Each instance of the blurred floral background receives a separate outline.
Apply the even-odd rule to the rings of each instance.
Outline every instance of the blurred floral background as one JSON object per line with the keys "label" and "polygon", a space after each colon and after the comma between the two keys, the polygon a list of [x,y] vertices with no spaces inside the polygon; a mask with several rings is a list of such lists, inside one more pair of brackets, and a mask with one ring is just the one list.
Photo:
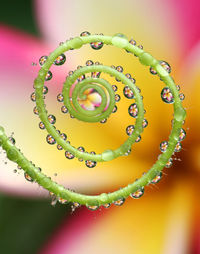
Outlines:
{"label": "blurred floral background", "polygon": [[[57,47],[59,43],[86,31],[111,35],[120,32],[132,38],[148,52],[158,59],[167,61],[171,65],[173,78],[185,95],[183,104],[187,111],[187,118],[183,128],[188,132],[181,152],[175,155],[172,168],[164,169],[163,179],[157,184],[146,187],[144,196],[138,200],[127,199],[122,207],[111,206],[108,210],[103,208],[93,212],[82,207],[73,211],[69,205],[57,204],[53,207],[48,193],[35,183],[26,181],[22,172],[16,168],[15,164],[8,161],[2,151],[0,155],[0,253],[10,254],[14,253],[65,254],[115,253],[138,254],[152,253],[157,254],[200,254],[200,134],[200,99],[200,22],[199,18],[200,4],[198,0],[141,1],[87,0],[83,1],[47,0],[39,1],[21,0],[1,3],[0,30],[0,125],[4,126],[7,135],[13,135],[17,145],[28,158],[56,181],[81,193],[94,194],[113,191],[128,184],[148,170],[156,160],[159,154],[159,145],[161,141],[166,140],[170,132],[174,109],[161,101],[160,95],[163,85],[158,78],[150,74],[149,70],[140,64],[137,59],[121,50],[107,46],[96,52],[88,45],[78,50],[67,52],[65,65],[52,68],[53,78],[48,83],[49,92],[46,98],[47,110],[56,116],[58,129],[67,134],[70,141],[77,147],[82,145],[89,151],[101,152],[106,149],[118,147],[126,138],[126,127],[134,121],[127,115],[128,102],[123,98],[118,104],[118,111],[110,117],[106,124],[94,124],[82,123],[65,115],[61,114],[60,105],[56,99],[68,72],[75,69],[79,65],[84,65],[87,60],[98,61],[106,65],[120,65],[136,79],[136,84],[141,88],[146,111],[146,117],[149,123],[142,136],[141,142],[134,145],[131,154],[106,163],[101,163],[94,169],[87,169],[84,164],[76,160],[67,160],[62,152],[46,143],[46,133],[38,128],[39,119],[33,112],[34,103],[30,99],[30,95],[33,91],[33,81],[39,69],[38,59],[43,55],[47,55]],[[118,84],[119,92],[122,98],[122,85]],[[108,76],[109,81],[113,84],[118,83]]]}

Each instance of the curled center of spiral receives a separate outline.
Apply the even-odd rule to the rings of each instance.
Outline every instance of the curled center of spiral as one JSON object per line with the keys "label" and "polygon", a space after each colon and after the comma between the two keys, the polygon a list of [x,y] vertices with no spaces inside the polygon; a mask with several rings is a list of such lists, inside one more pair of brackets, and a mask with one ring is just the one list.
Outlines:
{"label": "curled center of spiral", "polygon": [[86,69],[82,68],[77,70],[73,73],[73,77],[69,75],[66,80],[66,86],[63,90],[64,103],[67,108],[72,116],[82,121],[89,122],[98,122],[108,117],[112,112],[115,105],[115,94],[113,90],[111,85],[105,80],[101,78],[88,77],[84,79],[80,80],[75,84],[74,83],[80,75],[84,75],[88,71],[89,67]]}

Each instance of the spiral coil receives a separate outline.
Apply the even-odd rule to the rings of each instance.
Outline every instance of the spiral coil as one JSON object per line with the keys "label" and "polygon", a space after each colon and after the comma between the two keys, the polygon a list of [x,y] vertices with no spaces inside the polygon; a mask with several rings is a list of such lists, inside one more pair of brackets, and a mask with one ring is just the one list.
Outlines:
{"label": "spiral coil", "polygon": [[[148,53],[144,52],[142,46],[137,46],[134,40],[129,41],[123,34],[117,34],[113,36],[95,35],[91,35],[87,32],[83,32],[80,36],[69,40],[63,43],[53,52],[48,56],[42,56],[39,60],[41,68],[34,82],[35,91],[31,95],[31,100],[37,104],[33,111],[40,117],[39,129],[47,129],[48,134],[46,139],[49,144],[57,144],[57,149],[65,151],[65,157],[72,160],[75,156],[81,161],[85,161],[87,167],[94,168],[98,162],[109,161],[123,155],[128,155],[134,142],[139,142],[141,138],[141,134],[148,123],[144,116],[144,107],[140,90],[135,84],[135,80],[128,74],[124,75],[122,67],[107,66],[97,63],[94,64],[91,60],[86,61],[86,66],[77,68],[74,72],[70,72],[66,79],[63,88],[62,93],[57,96],[57,100],[64,103],[61,109],[63,113],[69,112],[72,118],[87,122],[106,122],[109,116],[117,110],[116,103],[120,100],[120,96],[114,92],[118,89],[115,85],[111,86],[106,80],[100,77],[101,73],[107,73],[124,84],[124,88],[123,92],[126,98],[135,100],[129,107],[128,110],[130,116],[136,119],[135,125],[128,126],[126,130],[128,138],[121,146],[114,150],[108,149],[99,154],[86,152],[83,147],[74,148],[67,140],[67,135],[57,130],[55,126],[56,119],[54,115],[49,115],[45,107],[44,98],[44,94],[48,93],[48,88],[44,84],[45,81],[51,80],[52,76],[50,69],[51,65],[61,65],[65,63],[66,58],[64,53],[69,50],[81,48],[85,44],[89,44],[95,50],[101,49],[105,44],[115,46],[135,55],[139,60],[141,64],[150,66],[150,72],[154,75],[158,75],[166,85],[161,92],[161,97],[163,101],[174,105],[174,116],[172,128],[168,141],[161,142],[160,149],[162,153],[156,162],[148,172],[139,179],[125,187],[108,194],[104,193],[94,196],[80,194],[65,188],[54,182],[48,177],[42,173],[40,168],[36,167],[28,160],[25,157],[10,139],[5,134],[3,127],[0,127],[0,145],[6,151],[8,159],[15,162],[25,171],[26,177],[37,182],[44,187],[62,203],[72,202],[75,207],[82,205],[86,205],[90,210],[96,210],[101,204],[107,208],[113,203],[121,206],[129,195],[133,198],[139,198],[143,195],[145,185],[152,183],[157,183],[161,178],[163,168],[172,166],[172,154],[181,150],[181,141],[185,138],[186,134],[182,126],[186,116],[186,112],[182,105],[184,95],[179,93],[179,86],[176,86],[169,74],[171,70],[170,66],[164,61],[158,61]],[[92,110],[88,110],[81,105],[80,101],[86,99],[88,91],[94,91],[99,94],[101,99],[97,106]],[[86,77],[86,73],[92,73],[91,77]]]}

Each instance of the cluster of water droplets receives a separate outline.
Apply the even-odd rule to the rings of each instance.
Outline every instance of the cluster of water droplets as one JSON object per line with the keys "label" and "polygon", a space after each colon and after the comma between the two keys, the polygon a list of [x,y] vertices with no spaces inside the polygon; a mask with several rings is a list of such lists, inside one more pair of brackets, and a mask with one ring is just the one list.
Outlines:
{"label": "cluster of water droplets", "polygon": [[[168,104],[173,104],[175,101],[174,96],[172,92],[169,87],[164,87],[161,92],[161,97],[162,101]],[[180,152],[182,148],[181,142],[185,139],[186,135],[186,131],[182,128],[181,129],[179,139],[175,147],[174,152]],[[165,61],[161,60],[160,62],[159,60],[160,65],[169,73],[171,73],[171,66]],[[168,141],[162,141],[160,144],[160,151],[163,153],[167,150],[168,146]],[[170,158],[165,167],[168,168],[172,166],[172,162],[173,160],[174,159]],[[153,69],[155,68],[150,67],[150,72],[151,74],[155,75],[158,73]],[[185,98],[185,96],[183,93],[179,93],[179,97],[182,102]],[[180,87],[181,86],[177,85],[176,86],[177,91],[180,91]]]}

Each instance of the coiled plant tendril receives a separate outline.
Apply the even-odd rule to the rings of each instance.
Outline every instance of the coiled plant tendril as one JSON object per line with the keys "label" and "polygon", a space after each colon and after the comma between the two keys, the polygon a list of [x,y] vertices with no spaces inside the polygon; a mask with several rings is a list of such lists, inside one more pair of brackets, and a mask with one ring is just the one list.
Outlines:
{"label": "coiled plant tendril", "polygon": [[[144,192],[144,187],[150,183],[156,183],[161,179],[163,167],[171,167],[172,161],[171,155],[181,150],[181,142],[185,137],[186,133],[182,126],[186,116],[186,112],[181,102],[184,98],[184,94],[179,94],[179,86],[175,85],[174,81],[170,75],[171,69],[168,63],[164,61],[158,61],[148,53],[144,51],[142,46],[137,46],[135,41],[131,38],[130,42],[123,34],[117,34],[113,36],[96,35],[92,35],[88,32],[83,32],[80,36],[71,39],[59,45],[57,49],[48,56],[42,56],[39,61],[41,68],[34,82],[35,92],[31,95],[31,99],[36,102],[36,106],[33,111],[40,116],[39,128],[48,130],[47,141],[50,145],[57,143],[57,148],[65,151],[65,156],[69,159],[76,157],[81,161],[85,160],[86,166],[93,168],[97,162],[104,162],[109,161],[126,154],[128,155],[134,142],[139,142],[141,133],[148,123],[144,116],[144,108],[142,98],[139,90],[130,74],[123,75],[123,67],[105,66],[88,60],[85,67],[80,67],[76,70],[68,75],[63,87],[62,93],[57,96],[58,101],[65,103],[61,109],[63,113],[69,112],[72,117],[81,121],[105,123],[110,114],[116,111],[116,103],[121,97],[115,93],[117,88],[115,85],[111,86],[108,82],[100,77],[100,73],[106,73],[116,78],[117,81],[121,81],[125,86],[123,91],[126,98],[135,100],[128,109],[129,114],[136,119],[136,123],[127,127],[126,131],[128,135],[128,139],[119,147],[115,150],[105,150],[101,154],[89,153],[82,147],[75,148],[70,143],[66,141],[67,136],[63,132],[62,134],[55,128],[54,124],[56,120],[53,115],[48,115],[44,102],[44,94],[48,92],[48,88],[44,86],[44,82],[49,80],[53,77],[50,68],[52,64],[57,65],[64,64],[66,57],[64,53],[69,50],[81,48],[84,44],[89,44],[93,49],[97,50],[103,47],[103,45],[112,45],[125,50],[126,52],[131,53],[139,59],[140,63],[150,67],[150,72],[154,75],[158,75],[165,85],[161,93],[162,100],[167,103],[173,103],[174,113],[172,128],[168,141],[161,142],[160,149],[162,153],[149,171],[140,178],[125,187],[111,193],[103,193],[99,195],[85,195],[77,193],[51,180],[51,178],[42,173],[40,168],[37,167],[26,158],[5,133],[3,127],[0,127],[0,145],[6,151],[8,159],[17,163],[18,167],[22,168],[30,179],[35,181],[57,197],[61,203],[72,202],[75,207],[82,205],[86,205],[90,210],[95,210],[102,205],[107,208],[113,203],[121,206],[129,195],[133,198],[138,198],[142,196]],[[88,91],[95,91],[100,95],[101,101],[98,106],[91,110],[86,109],[79,103],[86,98]],[[85,77],[86,73],[92,73],[91,77]]]}

